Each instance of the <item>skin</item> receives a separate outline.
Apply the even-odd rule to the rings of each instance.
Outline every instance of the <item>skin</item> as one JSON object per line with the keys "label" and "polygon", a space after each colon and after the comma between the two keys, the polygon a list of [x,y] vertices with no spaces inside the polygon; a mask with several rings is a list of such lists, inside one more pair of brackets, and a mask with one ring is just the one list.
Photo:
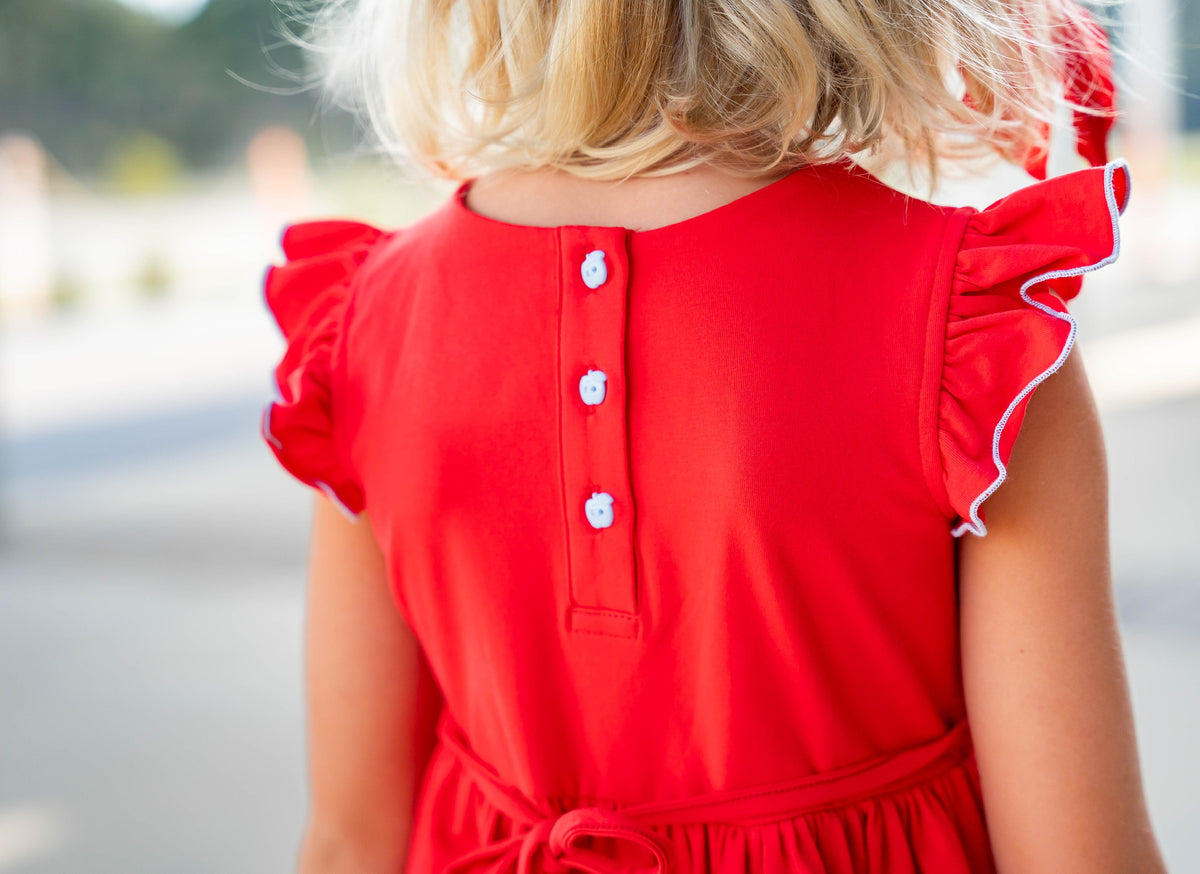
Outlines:
{"label": "skin", "polygon": [[1100,421],[1077,349],[1060,369],[1033,393],[1010,460],[1009,478],[984,505],[988,534],[982,538],[965,535],[960,545],[960,620],[964,686],[994,854],[1000,871],[1027,874],[1155,874],[1166,871],[1148,821],[1136,748],[1133,719],[1113,600],[1109,558],[1106,461]]}
{"label": "skin", "polygon": [[419,644],[390,598],[383,558],[367,513],[351,524],[325,497],[317,497],[313,516],[305,638],[310,797],[309,815],[299,853],[299,874],[396,874],[403,869],[409,844],[413,810],[422,775],[435,741],[434,726],[442,701]]}
{"label": "skin", "polygon": [[[993,849],[1001,874],[1154,874],[1165,871],[1146,813],[1109,570],[1106,469],[1102,434],[1078,350],[1031,396],[1004,485],[984,504],[989,535],[959,540],[963,677]],[[433,743],[433,724],[440,701],[418,642],[391,602],[382,556],[366,513],[353,525],[323,497],[317,497],[313,520],[306,644],[311,810],[300,851],[299,874],[395,874],[404,868],[417,790]],[[543,171],[486,175],[472,187],[467,205],[490,218],[532,225],[579,223],[646,229],[684,219],[731,201],[779,178],[738,179],[703,167],[670,177],[632,180],[619,186]]]}

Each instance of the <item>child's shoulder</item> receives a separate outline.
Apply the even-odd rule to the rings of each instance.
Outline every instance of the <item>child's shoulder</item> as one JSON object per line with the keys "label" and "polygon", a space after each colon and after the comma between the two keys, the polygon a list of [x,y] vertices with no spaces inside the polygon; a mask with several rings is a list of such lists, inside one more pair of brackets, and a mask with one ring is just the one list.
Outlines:
{"label": "child's shoulder", "polygon": [[330,216],[295,221],[284,228],[280,240],[283,260],[268,267],[264,280],[266,302],[277,318],[293,310],[302,311],[310,307],[315,299],[323,296],[337,298],[344,305],[357,294],[360,287],[371,287],[380,275],[396,270],[397,266],[437,235],[431,215],[404,225],[388,226],[355,217]]}
{"label": "child's shoulder", "polygon": [[[767,211],[765,223],[777,234],[800,233],[819,216],[822,238],[843,239],[853,248],[869,247],[873,239],[908,248],[910,256],[955,259],[960,276],[970,276],[975,260],[990,270],[1001,268],[1023,248],[1025,256],[1035,249],[1111,247],[1117,214],[1124,209],[1131,185],[1127,163],[1121,159],[1033,182],[981,208],[968,205],[937,203],[904,191],[859,164],[846,159],[800,169],[743,199],[752,209],[728,209],[732,204],[675,225],[685,238],[687,230],[720,231],[720,215],[742,222],[753,212]],[[408,280],[430,273],[444,274],[446,264],[472,257],[493,264],[496,258],[513,256],[513,269],[537,246],[552,243],[556,227],[515,224],[476,213],[465,203],[469,179],[422,216],[404,225],[384,227],[353,218],[322,218],[297,222],[286,228],[281,239],[285,262],[269,269],[266,295],[273,309],[306,308],[313,297],[335,290],[340,295],[373,297],[377,288],[389,288],[389,296]],[[676,240],[680,234],[670,234],[658,240]]]}

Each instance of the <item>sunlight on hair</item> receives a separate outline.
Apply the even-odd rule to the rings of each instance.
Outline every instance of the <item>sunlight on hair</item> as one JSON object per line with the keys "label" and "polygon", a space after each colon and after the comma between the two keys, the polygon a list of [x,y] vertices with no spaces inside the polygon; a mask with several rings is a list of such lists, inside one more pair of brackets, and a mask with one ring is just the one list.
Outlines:
{"label": "sunlight on hair", "polygon": [[417,172],[456,180],[503,167],[552,167],[597,180],[668,174],[707,162],[735,175],[754,176],[849,155],[875,166],[901,162],[936,184],[941,159],[964,162],[998,156],[1015,163],[1045,151],[1069,61],[1055,37],[1071,14],[1069,1],[897,0],[559,0],[277,0],[288,12],[294,40],[315,51],[319,78],[331,100],[360,112],[380,149]]}

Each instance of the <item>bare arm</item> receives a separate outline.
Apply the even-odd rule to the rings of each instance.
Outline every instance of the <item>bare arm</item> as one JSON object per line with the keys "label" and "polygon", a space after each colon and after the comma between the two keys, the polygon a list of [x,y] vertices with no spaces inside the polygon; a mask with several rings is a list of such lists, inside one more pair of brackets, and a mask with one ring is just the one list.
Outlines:
{"label": "bare arm", "polygon": [[1033,395],[1009,465],[1009,478],[987,502],[988,536],[965,535],[961,543],[961,639],[966,700],[978,759],[987,818],[998,868],[1004,874],[1154,874],[1165,871],[1146,813],[1129,698],[1111,588],[1108,535],[1106,462],[1099,420],[1077,351]]}
{"label": "bare arm", "polygon": [[397,874],[403,870],[408,848],[415,798],[433,743],[433,727],[442,702],[418,642],[390,598],[383,559],[366,514],[352,524],[325,498],[317,496],[313,519],[306,632],[306,675],[311,806],[299,856],[299,874]]}

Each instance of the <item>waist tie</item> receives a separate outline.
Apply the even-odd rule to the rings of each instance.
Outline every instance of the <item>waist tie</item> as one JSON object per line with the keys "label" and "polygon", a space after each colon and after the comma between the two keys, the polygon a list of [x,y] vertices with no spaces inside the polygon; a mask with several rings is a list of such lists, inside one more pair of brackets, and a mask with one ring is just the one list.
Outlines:
{"label": "waist tie", "polygon": [[654,825],[705,823],[756,825],[847,805],[872,796],[899,791],[938,775],[967,760],[971,753],[970,735],[965,719],[934,741],[843,768],[783,781],[660,802],[613,809],[594,806],[579,807],[560,813],[537,804],[498,777],[494,769],[471,749],[456,722],[444,711],[437,730],[443,746],[455,755],[488,801],[514,821],[514,834],[458,857],[444,869],[444,874],[566,874],[575,870],[596,874],[672,874],[672,857],[666,837],[649,829]]}

